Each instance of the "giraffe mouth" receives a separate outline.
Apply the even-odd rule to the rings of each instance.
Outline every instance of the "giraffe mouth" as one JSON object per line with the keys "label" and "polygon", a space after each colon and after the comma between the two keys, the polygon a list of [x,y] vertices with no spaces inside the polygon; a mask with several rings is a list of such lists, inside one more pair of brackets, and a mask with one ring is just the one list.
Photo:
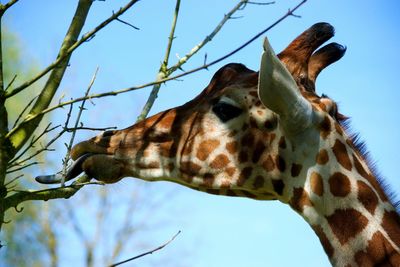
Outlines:
{"label": "giraffe mouth", "polygon": [[[81,155],[71,166],[67,171],[67,172],[64,177],[64,181],[68,181],[76,177],[84,171],[82,167],[83,162],[88,158],[93,155],[95,154],[92,153],[88,153]],[[63,175],[60,173],[56,173],[58,174],[47,175],[43,175],[35,177],[35,180],[40,183],[45,184],[57,184],[61,183],[63,179]]]}

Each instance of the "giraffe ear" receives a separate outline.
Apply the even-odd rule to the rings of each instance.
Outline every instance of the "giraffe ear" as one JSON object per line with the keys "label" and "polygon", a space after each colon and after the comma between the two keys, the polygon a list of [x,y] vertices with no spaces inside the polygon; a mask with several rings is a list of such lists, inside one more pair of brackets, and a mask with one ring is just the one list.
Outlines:
{"label": "giraffe ear", "polygon": [[279,115],[281,119],[281,121],[289,131],[297,132],[309,126],[312,120],[311,118],[312,112],[311,104],[302,96],[292,76],[276,55],[271,47],[267,38],[264,39],[264,51],[262,55],[259,76],[258,92],[261,102],[267,107]]}

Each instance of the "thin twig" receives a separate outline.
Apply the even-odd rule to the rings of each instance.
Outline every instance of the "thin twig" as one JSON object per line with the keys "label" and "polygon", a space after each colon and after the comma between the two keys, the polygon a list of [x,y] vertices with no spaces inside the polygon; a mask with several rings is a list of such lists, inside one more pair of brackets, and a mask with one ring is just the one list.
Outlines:
{"label": "thin twig", "polygon": [[116,19],[123,14],[132,6],[140,0],[132,0],[123,7],[121,8],[115,13],[96,27],[87,33],[82,36],[80,40],[76,42],[63,54],[59,57],[52,63],[33,78],[17,87],[11,91],[6,92],[5,97],[7,98],[12,96],[20,92],[41,78],[54,68],[61,62],[66,58],[76,49],[82,44],[92,38],[95,34],[106,26],[111,22]]}
{"label": "thin twig", "polygon": [[56,141],[64,132],[65,131],[63,131],[50,141],[44,146],[26,158],[22,160],[19,160],[28,150],[34,147],[34,146],[41,138],[59,127],[61,126],[59,125],[50,128],[51,124],[50,122],[45,128],[42,133],[37,136],[38,137],[33,136],[29,145],[27,145],[23,151],[17,156],[12,159],[8,164],[8,168],[10,168],[14,166],[19,166],[26,162],[27,161],[33,158],[44,151],[49,150],[50,145]]}
{"label": "thin twig", "polygon": [[6,187],[8,186],[20,178],[24,176],[24,174],[21,174],[17,176],[12,179],[3,185]]}
{"label": "thin twig", "polygon": [[15,206],[25,201],[32,200],[42,200],[46,201],[50,199],[64,198],[68,198],[72,196],[84,186],[86,182],[90,181],[89,177],[85,175],[82,175],[74,182],[71,185],[63,187],[51,188],[42,190],[38,190],[34,191],[28,190],[19,191],[18,189],[13,191],[17,192],[12,195],[6,197],[3,202],[3,210],[5,211],[10,208]]}
{"label": "thin twig", "polygon": [[19,122],[19,121],[24,114],[25,112],[32,104],[38,97],[40,95],[36,95],[36,96],[32,98],[29,102],[20,113],[15,121],[13,127],[11,128],[14,128]]}
{"label": "thin twig", "polygon": [[[67,171],[68,163],[70,159],[70,151],[71,151],[75,136],[76,132],[77,131],[73,131],[68,145],[67,147],[67,151],[63,162],[62,177],[61,182],[61,186],[64,187],[65,183],[65,178]],[[78,127],[82,113],[86,102],[87,101],[83,100],[80,106],[75,123],[74,129],[78,128]],[[85,97],[87,97],[93,85],[97,75],[99,68],[100,67],[97,67],[85,93]]]}
{"label": "thin twig", "polygon": [[169,68],[167,72],[168,76],[176,70],[180,68],[186,62],[203,47],[215,37],[216,35],[222,28],[227,21],[232,18],[233,14],[242,8],[248,1],[246,0],[242,0],[237,4],[227,13],[210,34],[205,37],[201,42],[194,47],[183,57],[179,59],[177,63],[173,66]]}
{"label": "thin twig", "polygon": [[158,247],[147,252],[140,254],[136,256],[120,262],[111,265],[108,267],[115,267],[122,264],[126,263],[130,261],[135,260],[142,257],[153,253],[157,251],[162,249],[172,242],[181,232],[180,229],[172,238],[165,243]]}
{"label": "thin twig", "polygon": [[44,162],[37,162],[35,161],[21,167],[15,169],[9,170],[6,171],[6,174],[8,174],[19,171],[28,167],[35,165],[41,164]]}
{"label": "thin twig", "polygon": [[15,74],[10,82],[4,90],[7,91],[11,86],[13,84],[17,77],[17,74]]}
{"label": "thin twig", "polygon": [[131,27],[136,30],[140,30],[141,29],[125,21],[118,18],[116,18],[116,20],[122,23]]}
{"label": "thin twig", "polygon": [[[166,51],[164,59],[160,67],[159,71],[157,75],[156,80],[161,80],[167,77],[167,71],[169,58],[172,45],[174,39],[175,31],[176,26],[179,13],[180,4],[180,0],[177,0],[174,12],[173,20],[169,37]],[[153,85],[153,86],[152,90],[144,106],[140,115],[138,116],[137,121],[140,121],[147,117],[148,114],[156,99],[161,86],[161,83],[160,83]]]}
{"label": "thin twig", "polygon": [[108,127],[99,128],[93,127],[89,127],[79,126],[81,127],[71,128],[65,128],[66,132],[73,132],[78,130],[82,130],[99,131],[104,131],[116,129],[118,128],[116,126]]}
{"label": "thin twig", "polygon": [[275,1],[267,2],[258,2],[248,1],[247,4],[260,5],[270,5],[275,4]]}
{"label": "thin twig", "polygon": [[[272,24],[260,32],[253,36],[253,37],[243,44],[229,53],[207,64],[205,64],[193,69],[177,75],[168,77],[158,81],[155,81],[136,86],[118,90],[95,94],[84,97],[77,98],[73,100],[67,101],[54,106],[43,110],[35,115],[28,117],[24,122],[30,121],[42,115],[50,112],[58,108],[69,105],[73,103],[80,102],[87,99],[102,98],[100,97],[113,96],[144,88],[158,84],[164,83],[168,81],[174,80],[188,75],[210,67],[226,59],[235,54],[244,48],[264,34],[273,28],[278,24],[289,16],[293,16],[293,12],[302,6],[308,0],[303,0],[292,9],[288,10],[283,16],[278,19]],[[5,136],[8,137],[16,131],[16,127]]]}

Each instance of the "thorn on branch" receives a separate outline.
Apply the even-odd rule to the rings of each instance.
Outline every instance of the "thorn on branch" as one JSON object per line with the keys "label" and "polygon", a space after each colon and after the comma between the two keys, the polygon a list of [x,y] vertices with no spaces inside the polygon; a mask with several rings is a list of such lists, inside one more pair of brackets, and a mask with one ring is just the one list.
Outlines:
{"label": "thorn on branch", "polygon": [[302,18],[300,17],[302,16],[294,14],[292,10],[290,9],[288,9],[288,15],[298,18]]}
{"label": "thorn on branch", "polygon": [[244,17],[245,16],[237,16],[233,17],[235,16],[231,16],[228,18],[233,20],[236,19],[240,19]]}
{"label": "thorn on branch", "polygon": [[[115,17],[115,20],[120,22],[131,27],[136,30],[140,30],[141,29],[133,25],[132,24],[125,21],[117,17],[116,19]],[[114,11],[113,10],[113,15],[115,15]]]}
{"label": "thorn on branch", "polygon": [[[94,34],[90,36],[83,42],[90,42],[96,35],[97,34]],[[86,34],[84,35],[83,35],[82,39],[86,38]]]}

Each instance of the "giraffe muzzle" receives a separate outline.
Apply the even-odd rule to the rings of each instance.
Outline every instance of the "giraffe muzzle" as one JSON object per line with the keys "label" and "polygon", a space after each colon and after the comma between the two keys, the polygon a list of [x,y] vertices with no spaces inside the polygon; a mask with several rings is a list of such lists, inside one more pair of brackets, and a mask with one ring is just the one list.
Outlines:
{"label": "giraffe muzzle", "polygon": [[[81,155],[70,167],[67,171],[64,181],[68,181],[76,177],[83,172],[82,163],[88,158],[94,154],[92,153],[88,153]],[[36,176],[35,180],[38,182],[44,184],[57,184],[61,183],[63,176],[61,173],[57,173],[58,174]]]}

